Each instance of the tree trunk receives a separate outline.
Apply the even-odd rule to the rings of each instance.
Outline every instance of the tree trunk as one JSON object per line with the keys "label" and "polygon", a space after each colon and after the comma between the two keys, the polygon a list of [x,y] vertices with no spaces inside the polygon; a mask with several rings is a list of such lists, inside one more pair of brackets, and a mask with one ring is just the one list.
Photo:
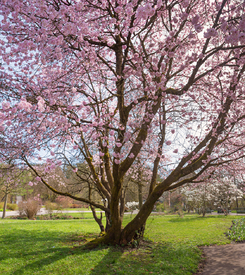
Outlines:
{"label": "tree trunk", "polygon": [[123,245],[134,244],[135,239],[138,242],[139,239],[143,237],[144,230],[145,224],[153,209],[154,205],[158,198],[162,195],[163,191],[158,185],[154,190],[148,197],[146,201],[142,206],[137,215],[122,229],[122,218],[120,215],[120,211],[119,196],[115,196],[111,201],[111,208],[110,206],[111,214],[110,212],[111,218],[111,226],[106,235],[101,238],[94,241],[94,244],[104,243],[105,244],[111,244],[116,245],[114,244]]}
{"label": "tree trunk", "polygon": [[236,207],[239,208],[238,199],[236,196]]}
{"label": "tree trunk", "polygon": [[90,207],[92,211],[93,216],[95,220],[99,226],[101,231],[101,233],[105,232],[105,230],[104,226],[102,222],[102,218],[103,218],[102,212],[100,212],[100,218],[98,218],[94,207],[91,205],[90,206]]}
{"label": "tree trunk", "polygon": [[204,209],[203,207],[202,216],[205,217],[206,211],[205,207]]}
{"label": "tree trunk", "polygon": [[148,217],[149,217],[154,207],[154,205],[158,198],[162,195],[163,191],[160,188],[156,187],[154,191],[149,195],[147,200],[142,206],[137,215],[122,229],[122,218],[120,215],[120,210],[119,197],[115,196],[111,201],[111,208],[110,206],[111,211],[110,216],[111,214],[111,226],[106,235],[101,238],[94,241],[93,243],[96,244],[102,243],[107,244],[111,244],[116,245],[114,244],[123,245],[134,244],[135,242],[139,243],[139,240],[143,237],[145,225]]}
{"label": "tree trunk", "polygon": [[137,234],[142,235],[147,218],[149,217],[154,207],[154,205],[157,200],[161,195],[157,189],[156,191],[157,187],[149,196],[145,203],[142,206],[138,213],[132,221],[128,223],[124,229],[123,230],[121,236],[121,244],[127,244],[132,241],[136,236],[137,239]]}
{"label": "tree trunk", "polygon": [[115,180],[115,184],[113,190],[112,188],[112,193],[110,207],[110,227],[105,237],[105,242],[111,244],[119,244],[120,242],[122,226],[122,220],[123,218],[120,213],[120,201],[122,189],[122,179],[120,179],[116,182]]}
{"label": "tree trunk", "polygon": [[206,211],[206,201],[204,199],[204,203],[202,211],[203,213],[202,212],[203,216],[204,217],[205,217]]}
{"label": "tree trunk", "polygon": [[139,209],[141,209],[143,204],[142,191],[142,184],[140,183],[138,183],[138,193],[139,205]]}
{"label": "tree trunk", "polygon": [[5,197],[3,210],[2,219],[4,219],[6,214],[7,205],[8,193],[6,193]]}

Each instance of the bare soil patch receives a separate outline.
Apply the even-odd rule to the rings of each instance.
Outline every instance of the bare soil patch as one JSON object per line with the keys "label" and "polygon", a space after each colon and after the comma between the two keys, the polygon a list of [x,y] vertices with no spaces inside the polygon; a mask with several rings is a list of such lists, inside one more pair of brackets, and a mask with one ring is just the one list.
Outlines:
{"label": "bare soil patch", "polygon": [[218,246],[206,246],[201,248],[203,251],[203,259],[200,264],[199,268],[199,272],[196,273],[196,275],[234,275],[232,274],[241,275],[245,275],[245,243],[230,244]]}

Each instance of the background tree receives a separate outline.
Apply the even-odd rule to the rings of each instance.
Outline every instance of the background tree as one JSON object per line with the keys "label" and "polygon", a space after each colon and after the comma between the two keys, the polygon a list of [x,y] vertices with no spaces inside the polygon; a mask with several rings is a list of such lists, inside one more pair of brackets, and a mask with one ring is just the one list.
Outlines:
{"label": "background tree", "polygon": [[[40,165],[35,164],[31,164],[39,174],[42,177],[52,186],[57,189],[58,189],[63,192],[65,192],[69,190],[68,184],[69,182],[62,170],[61,167],[57,166],[53,167],[48,163]],[[55,202],[55,201],[58,196],[57,194],[53,192],[46,186],[42,184],[40,184],[41,182],[39,177],[37,177],[35,173],[29,168],[28,170],[29,174],[29,179],[26,183],[25,189],[27,192],[23,194],[23,198],[25,199],[32,198],[38,196],[44,201],[48,201]]]}
{"label": "background tree", "polygon": [[226,216],[228,213],[228,211],[232,203],[238,198],[238,199],[243,197],[243,192],[239,189],[237,187],[231,180],[223,178],[223,180],[221,177],[221,179],[213,181],[212,186],[213,187],[214,201],[215,204],[221,207]]}
{"label": "background tree", "polygon": [[243,197],[243,191],[238,188],[230,179],[226,178],[220,178],[218,179],[211,179],[207,182],[200,184],[194,184],[188,187],[184,187],[181,192],[186,198],[188,204],[189,202],[204,216],[205,216],[207,209],[211,209],[211,205],[221,208],[226,216],[228,213],[228,211],[232,203],[238,199]]}
{"label": "background tree", "polygon": [[10,163],[2,163],[0,169],[0,190],[2,195],[3,193],[4,204],[3,209],[2,218],[5,218],[8,200],[8,198],[10,194],[15,195],[21,190],[22,186],[22,179],[24,172],[13,163],[13,161],[8,162]]}
{"label": "background tree", "polygon": [[[86,1],[1,0],[0,12],[1,20],[0,27],[1,41],[0,45],[1,65],[1,103],[0,145],[5,156],[18,158],[29,166],[40,180],[54,192],[88,203],[106,212],[108,225],[107,233],[100,241],[127,245],[141,231],[157,200],[163,193],[195,180],[207,169],[242,158],[244,154],[244,111],[245,29],[244,3],[238,0],[206,1],[201,0],[157,1],[100,1],[96,0]],[[60,166],[60,155],[67,157],[74,168],[77,159],[80,163],[86,162],[93,178],[93,184],[107,200],[107,205],[54,189],[31,164],[44,153],[40,149],[45,149],[50,155],[48,166]],[[124,180],[129,170],[144,152],[151,154],[150,163],[151,171],[148,197],[135,218],[122,229]],[[166,169],[170,172],[157,184],[157,177],[162,169]],[[166,161],[165,156],[172,156],[171,161]],[[190,174],[189,178],[178,180]]]}

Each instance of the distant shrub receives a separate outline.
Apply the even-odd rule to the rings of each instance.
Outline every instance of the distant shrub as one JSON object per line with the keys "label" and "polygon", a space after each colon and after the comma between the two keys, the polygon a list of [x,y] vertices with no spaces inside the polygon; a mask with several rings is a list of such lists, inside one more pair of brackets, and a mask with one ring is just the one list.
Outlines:
{"label": "distant shrub", "polygon": [[4,205],[4,203],[2,202],[0,202],[0,209],[3,209]]}
{"label": "distant shrub", "polygon": [[49,215],[43,215],[37,216],[37,220],[52,220],[63,219],[61,220],[68,219],[78,219],[80,218],[75,218],[69,215],[63,214],[51,214]]}
{"label": "distant shrub", "polygon": [[84,206],[81,204],[76,204],[74,202],[71,206],[71,208],[82,208]]}
{"label": "distant shrub", "polygon": [[[14,211],[18,209],[18,205],[16,204],[7,203],[7,209],[10,210]],[[0,206],[0,208],[1,208],[1,207]]]}
{"label": "distant shrub", "polygon": [[72,199],[68,197],[62,196],[58,196],[55,201],[57,205],[58,204],[60,207],[61,208],[70,208],[72,205],[73,199]]}
{"label": "distant shrub", "polygon": [[165,204],[163,203],[159,203],[155,206],[157,207],[155,208],[157,212],[164,212],[165,210]]}
{"label": "distant shrub", "polygon": [[30,199],[29,199],[26,201],[19,202],[18,206],[19,208],[19,212],[20,216],[25,216],[29,219],[33,219],[36,215],[39,210],[40,210],[41,206],[38,200]]}
{"label": "distant shrub", "polygon": [[53,210],[60,210],[60,206],[56,203],[50,202],[51,201],[46,201],[45,203],[45,207],[48,212],[52,213]]}

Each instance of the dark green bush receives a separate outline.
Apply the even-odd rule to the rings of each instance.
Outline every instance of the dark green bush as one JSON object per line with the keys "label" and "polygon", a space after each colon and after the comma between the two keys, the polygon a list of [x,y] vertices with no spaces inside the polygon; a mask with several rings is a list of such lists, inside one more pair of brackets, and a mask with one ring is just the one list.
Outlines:
{"label": "dark green bush", "polygon": [[156,211],[159,212],[164,212],[166,207],[165,208],[165,204],[163,203],[158,203],[156,206]]}
{"label": "dark green bush", "polygon": [[245,239],[245,218],[241,218],[243,219],[239,219],[233,220],[232,225],[232,226],[227,233],[228,238],[232,240],[237,242],[244,241]]}

